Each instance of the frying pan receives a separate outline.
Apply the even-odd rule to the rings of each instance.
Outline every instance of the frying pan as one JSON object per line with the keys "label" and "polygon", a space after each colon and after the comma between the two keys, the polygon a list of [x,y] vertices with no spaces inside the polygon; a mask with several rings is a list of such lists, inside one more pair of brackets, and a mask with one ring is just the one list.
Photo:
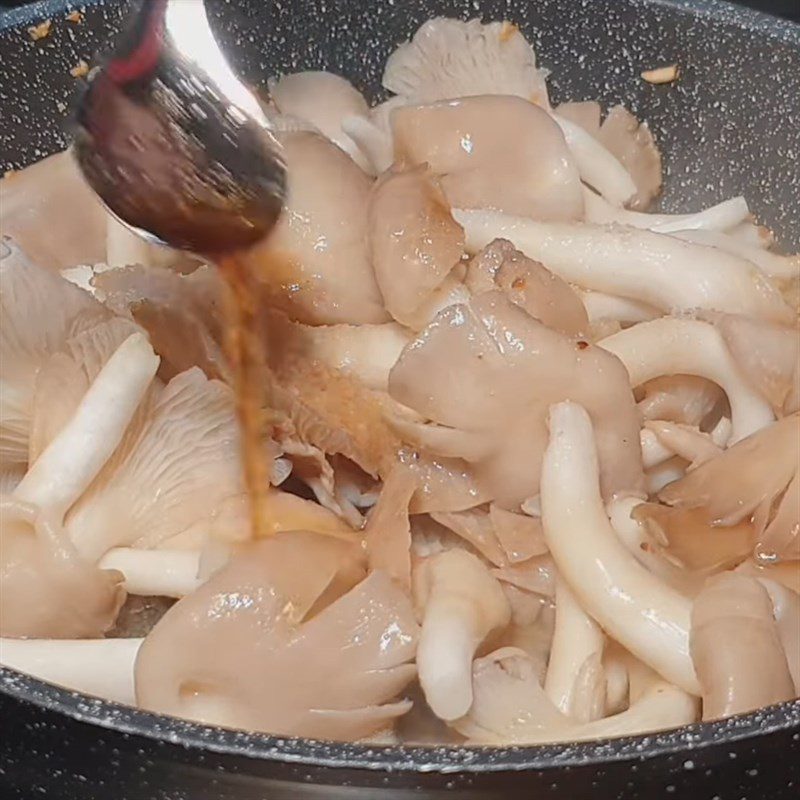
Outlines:
{"label": "frying pan", "polygon": [[[506,748],[390,747],[327,743],[226,731],[160,717],[62,690],[4,668],[0,672],[0,797],[24,800],[41,797],[63,800],[373,800],[457,797],[461,800],[512,798],[746,800],[797,798],[800,784],[800,702],[786,703],[736,718],[643,737],[569,745]],[[373,100],[381,97],[380,73],[387,54],[427,19],[438,14],[513,20],[534,43],[542,64],[553,70],[551,85],[554,99],[597,99],[607,106],[621,101],[649,122],[665,155],[668,175],[662,205],[665,210],[694,209],[741,193],[787,249],[800,247],[800,27],[712,0],[284,0],[209,0],[216,31],[239,71],[253,85],[264,85],[269,74],[300,69],[334,69],[353,79]],[[123,17],[125,3],[89,1],[80,25],[64,19],[74,6],[64,0],[45,0],[0,17],[0,169],[20,168],[66,145],[68,138],[67,108],[76,83],[69,70],[106,44]],[[678,85],[653,87],[638,78],[641,69],[678,62],[684,71]],[[25,29],[46,18],[53,19],[52,35],[34,44]]]}

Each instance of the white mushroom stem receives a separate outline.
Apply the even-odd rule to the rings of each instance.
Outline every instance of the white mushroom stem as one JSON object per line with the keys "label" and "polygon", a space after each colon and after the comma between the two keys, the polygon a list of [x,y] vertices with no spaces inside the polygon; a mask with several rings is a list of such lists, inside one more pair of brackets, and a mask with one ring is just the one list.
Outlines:
{"label": "white mushroom stem", "polygon": [[426,559],[414,573],[416,603],[423,609],[422,627],[416,657],[419,681],[431,710],[440,718],[447,721],[454,720],[466,714],[473,702],[472,677],[472,661],[477,648],[491,632],[507,625],[510,620],[511,609],[499,582],[493,578],[480,559],[464,550],[452,549]]}
{"label": "white mushroom stem", "polygon": [[661,312],[656,308],[640,302],[626,298],[593,291],[580,291],[580,296],[587,313],[590,322],[596,322],[602,320],[614,320],[623,324],[632,324],[650,320],[661,316]]}
{"label": "white mushroom stem", "polygon": [[650,469],[659,465],[676,455],[692,462],[694,467],[717,455],[726,447],[731,435],[732,425],[728,417],[722,416],[713,429],[707,434],[694,427],[660,420],[645,421],[645,426],[640,433],[644,469]]}
{"label": "white mushroom stem", "polygon": [[13,493],[19,499],[39,506],[64,511],[82,494],[120,443],[128,425],[156,373],[160,360],[143,334],[134,333],[120,345],[93,381],[73,415],[31,467]]}
{"label": "white mushroom stem", "polygon": [[669,729],[692,723],[698,719],[699,707],[698,700],[690,694],[671,684],[663,682],[657,682],[647,689],[638,700],[631,705],[629,709],[618,714],[570,728],[562,734],[558,731],[554,737],[543,735],[537,742],[554,741],[581,741],[637,735],[642,733]]}
{"label": "white mushroom stem", "polygon": [[473,254],[497,238],[508,239],[521,251],[567,281],[584,288],[638,300],[666,312],[688,312],[699,308],[730,312],[790,324],[794,315],[776,287],[749,261],[711,247],[683,241],[672,236],[627,226],[561,222],[542,222],[485,210],[453,209],[453,216],[465,229],[467,250]]}
{"label": "white mushroom stem", "polygon": [[565,402],[550,407],[550,440],[544,456],[541,479],[542,522],[549,549],[562,577],[569,585],[581,605],[609,635],[668,680],[696,696],[700,690],[689,651],[691,603],[649,572],[633,558],[619,540],[606,515],[599,487],[599,472],[593,427],[587,412],[578,404]]}
{"label": "white mushroom stem", "polygon": [[674,453],[660,441],[654,431],[648,428],[643,428],[640,432],[640,440],[642,451],[643,465],[646,471],[661,464],[672,457]]}
{"label": "white mushroom stem", "polygon": [[666,214],[644,213],[615,207],[597,194],[587,189],[584,193],[586,221],[600,224],[619,223],[642,229],[647,229],[662,233],[695,230],[725,231],[734,228],[749,217],[749,209],[745,198],[741,196],[735,197],[698,212],[689,214]]}
{"label": "white mushroom stem", "polygon": [[561,129],[578,169],[582,181],[595,189],[611,204],[616,207],[622,206],[636,194],[637,188],[630,174],[618,159],[593,136],[579,125],[555,113],[550,114]]}
{"label": "white mushroom stem", "polygon": [[675,236],[686,241],[694,242],[736,255],[749,261],[755,265],[765,274],[771,277],[786,279],[797,277],[800,273],[800,255],[784,256],[770,251],[756,244],[751,244],[731,235],[714,231],[699,230],[687,231],[681,230],[674,232]]}
{"label": "white mushroom stem", "polygon": [[773,604],[774,614],[779,636],[783,647],[796,692],[800,697],[800,594],[773,580],[760,578],[759,581],[767,591]]}
{"label": "white mushroom stem", "polygon": [[731,237],[737,240],[762,249],[769,249],[774,243],[774,235],[768,228],[758,225],[755,221],[747,220],[725,231],[725,233]]}
{"label": "white mushroom stem", "polygon": [[[556,613],[554,633],[544,686],[546,695],[561,712],[581,722],[588,721],[597,717],[593,709],[578,707],[579,681],[582,670],[590,659],[598,661],[602,656],[605,639],[602,631],[595,621],[582,609],[568,585],[563,579],[558,579],[556,591]],[[601,669],[598,678],[605,679]]]}
{"label": "white mushroom stem", "polygon": [[680,374],[686,374],[706,378],[716,383],[726,392],[731,408],[732,433],[731,443],[738,441],[768,425],[775,419],[768,401],[752,388],[742,376],[719,331],[710,323],[686,318],[664,318],[638,324],[602,340],[597,344],[618,357],[627,368],[633,388],[657,377]]}
{"label": "white mushroom stem", "polygon": [[143,639],[69,640],[27,640],[2,638],[0,642],[0,664],[72,690],[130,705],[135,705],[134,678],[134,663]]}
{"label": "white mushroom stem", "polygon": [[606,679],[606,702],[605,709],[607,715],[617,714],[625,710],[629,703],[630,695],[630,681],[628,668],[624,661],[614,652],[610,657],[605,658],[603,663]]}
{"label": "white mushroom stem", "polygon": [[[645,421],[645,427],[653,432],[659,440],[673,453],[690,462],[691,469],[721,454],[722,448],[714,439],[711,433],[702,432],[698,427],[659,420]],[[714,431],[727,442],[731,429],[726,417],[722,417],[720,422],[725,419],[727,423]]]}
{"label": "white mushroom stem", "polygon": [[644,502],[638,497],[614,497],[606,507],[606,513],[611,526],[626,549],[641,565],[650,569],[651,561],[647,557],[650,544],[650,538],[644,525],[633,517],[633,511]]}
{"label": "white mushroom stem", "polygon": [[370,171],[376,174],[380,174],[390,167],[394,159],[392,135],[383,129],[371,120],[361,116],[348,116],[342,122],[342,130],[356,145],[366,157],[372,167]]}
{"label": "white mushroom stem", "polygon": [[726,416],[722,416],[718,421],[710,432],[710,436],[713,443],[718,447],[722,449],[726,448],[730,442],[733,430],[732,426],[732,422],[730,418]]}
{"label": "white mushroom stem", "polygon": [[142,596],[158,596],[181,598],[191,593],[204,582],[199,576],[201,555],[198,551],[178,550],[147,550],[131,548],[114,548],[104,555],[98,565],[102,569],[117,570],[123,574],[125,590],[130,594]]}
{"label": "white mushroom stem", "polygon": [[650,469],[645,472],[646,487],[649,495],[653,496],[657,494],[666,486],[684,477],[686,473],[687,462],[679,456],[674,456]]}

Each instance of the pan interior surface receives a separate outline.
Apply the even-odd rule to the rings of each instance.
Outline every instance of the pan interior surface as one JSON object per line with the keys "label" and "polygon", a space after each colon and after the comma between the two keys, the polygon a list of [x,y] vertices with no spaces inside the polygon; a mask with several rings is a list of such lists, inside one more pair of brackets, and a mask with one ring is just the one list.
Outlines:
{"label": "pan interior surface", "polygon": [[[667,211],[695,209],[744,193],[759,221],[773,229],[785,249],[800,248],[800,27],[718,2],[662,2],[655,0],[413,0],[391,3],[380,0],[344,3],[321,0],[209,0],[218,34],[241,74],[255,86],[265,86],[270,75],[305,69],[331,69],[351,78],[373,99],[381,98],[380,74],[387,55],[426,20],[437,15],[507,19],[519,25],[536,49],[540,64],[550,69],[554,101],[597,99],[605,108],[623,101],[638,118],[647,120],[665,156],[666,183],[661,205]],[[79,696],[4,669],[0,671],[0,690],[19,699],[99,726],[218,753],[243,753],[255,758],[333,766],[430,772],[541,769],[638,758],[644,753],[673,753],[714,743],[762,736],[800,726],[800,704],[796,701],[737,718],[644,737],[576,745],[509,748],[433,748],[344,745],[225,731],[152,715]],[[71,3],[45,0],[0,19],[0,109],[0,170],[19,169],[67,145],[69,110],[77,85],[70,71],[104,47],[121,20],[127,3],[89,2],[79,25],[66,19]],[[679,63],[682,79],[672,86],[652,86],[639,78],[643,69]],[[34,43],[26,27],[46,18],[53,19],[52,35]]]}

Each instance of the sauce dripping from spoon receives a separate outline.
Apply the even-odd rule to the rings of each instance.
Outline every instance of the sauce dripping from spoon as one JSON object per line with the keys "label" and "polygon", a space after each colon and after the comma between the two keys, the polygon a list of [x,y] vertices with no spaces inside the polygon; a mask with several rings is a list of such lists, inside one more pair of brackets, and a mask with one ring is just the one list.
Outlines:
{"label": "sauce dripping from spoon", "polygon": [[203,4],[178,0],[153,0],[142,5],[104,67],[93,72],[78,109],[74,152],[85,178],[111,212],[147,239],[206,257],[218,266],[227,288],[225,345],[232,372],[240,430],[244,481],[250,500],[252,534],[257,538],[271,533],[266,505],[270,473],[264,441],[268,419],[267,375],[264,349],[259,330],[259,300],[262,295],[244,256],[249,248],[268,237],[280,216],[286,191],[286,172],[282,149],[272,134],[256,100],[237,79],[213,38]]}

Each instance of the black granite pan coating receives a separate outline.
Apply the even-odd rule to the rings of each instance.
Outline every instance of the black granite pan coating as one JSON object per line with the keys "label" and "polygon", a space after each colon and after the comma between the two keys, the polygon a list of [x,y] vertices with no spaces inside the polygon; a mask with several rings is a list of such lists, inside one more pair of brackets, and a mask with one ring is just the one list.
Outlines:
{"label": "black granite pan coating", "polygon": [[[701,725],[653,736],[569,746],[496,749],[405,748],[330,744],[223,731],[158,717],[70,693],[6,670],[0,672],[0,797],[27,800],[40,797],[70,800],[389,800],[404,798],[559,798],[717,800],[775,800],[798,797],[800,782],[800,702],[785,704],[721,723]],[[542,63],[552,69],[555,99],[599,99],[605,103],[624,101],[651,124],[666,156],[668,178],[663,207],[689,209],[743,192],[762,221],[775,229],[786,248],[800,248],[800,27],[708,0],[245,0],[212,1],[219,32],[242,72],[256,85],[276,71],[320,67],[341,70],[374,96],[380,93],[379,75],[388,51],[434,13],[512,19],[533,39]],[[64,19],[74,5],[61,0],[47,0],[0,16],[0,169],[21,167],[64,146],[68,103],[76,82],[69,70],[105,44],[123,14],[119,3],[89,3],[80,25]],[[685,73],[677,86],[655,88],[637,78],[643,68],[678,61]],[[26,33],[27,26],[46,17],[54,20],[52,36],[34,43]]]}

